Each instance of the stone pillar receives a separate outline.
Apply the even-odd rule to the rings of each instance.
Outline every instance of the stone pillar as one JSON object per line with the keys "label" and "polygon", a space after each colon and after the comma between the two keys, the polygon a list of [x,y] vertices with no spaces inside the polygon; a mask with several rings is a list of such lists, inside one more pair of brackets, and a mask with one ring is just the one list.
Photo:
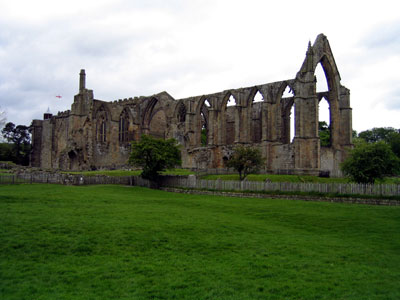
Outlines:
{"label": "stone pillar", "polygon": [[241,99],[239,100],[242,104],[242,113],[243,123],[241,133],[241,142],[244,143],[252,143],[252,136],[253,132],[252,127],[253,126],[252,121],[252,114],[253,106],[252,108],[253,100],[255,99],[250,99],[251,93],[250,95],[250,90],[243,90],[240,94]]}
{"label": "stone pillar", "polygon": [[43,121],[41,120],[33,120],[31,125],[32,129],[32,150],[30,156],[30,166],[33,167],[41,167],[41,157],[42,141],[42,137]]}
{"label": "stone pillar", "polygon": [[262,141],[266,141],[268,137],[268,129],[269,131],[268,122],[268,104],[267,102],[263,102],[262,104],[261,111],[261,139]]}
{"label": "stone pillar", "polygon": [[281,121],[281,111],[277,108],[279,108],[280,104],[274,103],[267,103],[267,111],[266,136],[266,140],[271,141],[276,141],[281,135],[281,126],[279,126],[279,125]]}
{"label": "stone pillar", "polygon": [[80,93],[84,91],[86,87],[86,77],[85,70],[83,69],[81,69],[80,73],[79,90]]}
{"label": "stone pillar", "polygon": [[[338,98],[336,90],[335,92],[329,92],[328,95],[329,110],[330,118],[330,135],[331,147],[336,148],[340,148],[340,116],[339,103]],[[325,100],[321,100],[319,101],[323,101]]]}
{"label": "stone pillar", "polygon": [[241,109],[241,118],[239,142],[242,143],[246,143],[247,141],[247,136],[249,135],[248,112],[248,107],[246,106],[242,106]]}
{"label": "stone pillar", "polygon": [[216,115],[216,111],[214,108],[210,108],[208,111],[208,125],[207,123],[208,129],[208,143],[207,143],[209,146],[214,145],[214,140],[216,128],[215,127],[216,119],[217,121]]}
{"label": "stone pillar", "polygon": [[186,130],[184,131],[188,133],[189,141],[190,148],[191,147],[195,147],[197,142],[196,137],[197,139],[196,130],[196,117],[195,113],[191,112],[188,112],[187,111],[185,124]]}
{"label": "stone pillar", "polygon": [[218,134],[217,138],[214,142],[218,145],[222,145],[226,144],[226,134],[227,128],[226,129],[227,124],[226,117],[227,112],[225,107],[225,109],[221,108],[222,109],[218,111],[216,123],[218,124],[217,129]]}
{"label": "stone pillar", "polygon": [[235,108],[235,137],[234,142],[235,144],[240,142],[240,138],[241,122],[241,114],[242,108],[240,105],[236,105]]}
{"label": "stone pillar", "polygon": [[296,82],[294,102],[295,108],[295,135],[294,139],[295,155],[295,169],[306,170],[310,173],[318,173],[320,168],[320,143],[318,135],[318,113],[319,103],[316,91],[316,79],[314,75],[313,61],[314,57],[314,50],[309,42],[306,58],[301,69],[296,77]]}
{"label": "stone pillar", "polygon": [[350,92],[347,88],[343,87],[341,87],[341,92],[339,105],[340,109],[339,108],[340,120],[340,144],[342,147],[345,146],[352,146],[352,109],[350,106]]}
{"label": "stone pillar", "polygon": [[300,169],[320,169],[320,144],[318,134],[318,98],[316,97],[303,98],[295,97],[295,135],[294,139],[295,149],[295,168]]}

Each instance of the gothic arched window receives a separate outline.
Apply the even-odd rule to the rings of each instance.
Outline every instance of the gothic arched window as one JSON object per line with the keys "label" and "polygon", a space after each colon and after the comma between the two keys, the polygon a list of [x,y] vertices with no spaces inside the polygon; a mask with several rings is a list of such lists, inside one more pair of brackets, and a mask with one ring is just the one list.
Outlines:
{"label": "gothic arched window", "polygon": [[184,104],[182,102],[179,106],[178,113],[178,122],[181,123],[185,122],[186,118],[186,108]]}
{"label": "gothic arched window", "polygon": [[129,142],[129,116],[127,111],[125,110],[121,113],[119,121],[119,142],[123,143],[125,142]]}
{"label": "gothic arched window", "polygon": [[102,142],[106,142],[106,124],[105,120],[102,120],[100,124],[99,133],[99,141]]}
{"label": "gothic arched window", "polygon": [[96,131],[97,141],[101,143],[103,143],[107,141],[107,121],[108,121],[106,109],[105,111],[104,107],[100,107],[96,114],[96,121],[97,119],[96,126]]}

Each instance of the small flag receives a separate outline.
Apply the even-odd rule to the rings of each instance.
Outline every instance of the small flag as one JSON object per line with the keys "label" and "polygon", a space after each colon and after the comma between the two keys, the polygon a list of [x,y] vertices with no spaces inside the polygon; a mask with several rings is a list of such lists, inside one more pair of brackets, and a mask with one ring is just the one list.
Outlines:
{"label": "small flag", "polygon": [[63,97],[60,95],[56,95],[58,96],[54,96],[60,99],[61,98]]}

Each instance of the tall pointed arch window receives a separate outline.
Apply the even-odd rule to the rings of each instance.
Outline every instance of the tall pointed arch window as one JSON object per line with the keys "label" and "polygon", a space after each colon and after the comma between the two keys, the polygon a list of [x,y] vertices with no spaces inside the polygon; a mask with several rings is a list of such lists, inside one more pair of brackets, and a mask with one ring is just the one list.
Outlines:
{"label": "tall pointed arch window", "polygon": [[125,110],[121,113],[119,121],[119,142],[123,143],[128,142],[130,137],[129,134],[129,115],[127,111]]}
{"label": "tall pointed arch window", "polygon": [[99,141],[102,142],[106,142],[106,124],[105,120],[102,120],[100,124],[99,133]]}
{"label": "tall pointed arch window", "polygon": [[332,144],[332,130],[330,113],[331,113],[329,88],[328,79],[327,75],[323,66],[321,62],[317,64],[315,71],[315,76],[317,81],[316,86],[317,95],[319,99],[318,110],[318,135],[320,138],[320,145],[324,147],[330,147]]}
{"label": "tall pointed arch window", "polygon": [[281,124],[282,130],[280,136],[281,142],[285,144],[289,144],[293,142],[296,134],[295,129],[295,111],[296,109],[294,101],[294,92],[291,86],[287,85],[286,86],[281,95],[281,100],[280,98],[281,106]]}
{"label": "tall pointed arch window", "polygon": [[199,111],[199,123],[198,125],[200,126],[199,145],[200,146],[204,147],[208,145],[209,124],[208,122],[209,114],[209,110],[211,106],[211,105],[208,99],[205,99],[202,104]]}
{"label": "tall pointed arch window", "polygon": [[96,133],[97,141],[101,143],[105,143],[107,140],[107,123],[108,119],[107,117],[107,113],[104,107],[100,107],[97,112],[96,115],[96,121],[97,119],[96,126]]}
{"label": "tall pointed arch window", "polygon": [[178,110],[178,122],[180,123],[184,123],[186,119],[186,108],[184,104],[182,103],[180,103]]}

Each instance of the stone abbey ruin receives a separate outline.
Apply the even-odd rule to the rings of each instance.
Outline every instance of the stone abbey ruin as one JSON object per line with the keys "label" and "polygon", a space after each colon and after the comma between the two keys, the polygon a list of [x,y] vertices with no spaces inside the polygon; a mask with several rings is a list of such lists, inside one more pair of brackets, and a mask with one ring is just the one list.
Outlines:
{"label": "stone abbey ruin", "polygon": [[[290,174],[309,174],[316,175],[329,172],[330,176],[340,176],[339,165],[346,156],[346,149],[352,146],[352,113],[349,89],[341,85],[341,78],[327,38],[320,33],[313,45],[309,44],[304,61],[295,78],[287,80],[182,99],[176,100],[166,92],[147,97],[138,97],[109,102],[94,99],[93,91],[86,88],[85,70],[80,71],[79,93],[75,96],[71,109],[53,116],[49,114],[44,114],[44,120],[33,120],[33,148],[31,156],[31,166],[48,169],[79,170],[122,167],[126,165],[130,152],[130,142],[139,140],[142,134],[148,134],[160,138],[175,138],[181,145],[183,167],[194,169],[223,169],[235,145],[242,144],[259,148],[265,159],[264,172]],[[321,147],[318,130],[319,120],[319,103],[323,98],[328,102],[330,114],[330,146]],[[317,92],[315,70],[320,63],[325,74],[328,87],[327,92]],[[291,118],[294,118],[294,137],[291,141]],[[292,92],[290,97],[282,96],[288,88]],[[255,102],[256,96],[263,99]],[[235,105],[230,105],[231,101],[235,101]]]}

